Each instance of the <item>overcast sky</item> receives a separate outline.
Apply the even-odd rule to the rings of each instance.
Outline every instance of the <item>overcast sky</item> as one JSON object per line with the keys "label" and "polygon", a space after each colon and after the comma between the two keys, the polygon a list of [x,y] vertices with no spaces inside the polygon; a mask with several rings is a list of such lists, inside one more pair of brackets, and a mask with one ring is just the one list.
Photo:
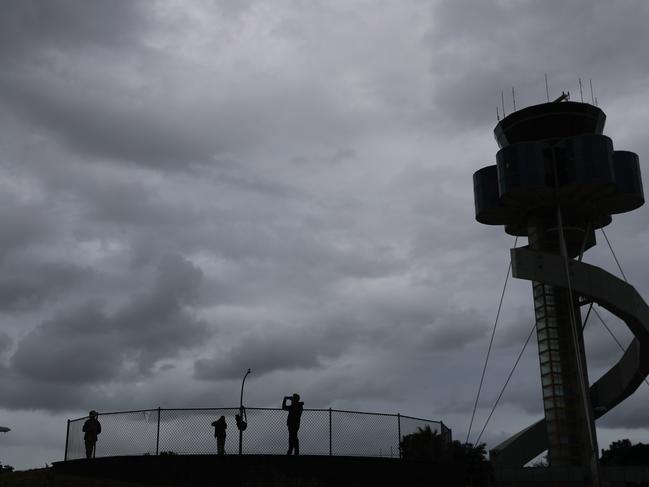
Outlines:
{"label": "overcast sky", "polygon": [[[166,1],[4,0],[0,12],[0,421],[13,430],[0,438],[0,461],[24,469],[62,459],[66,418],[84,416],[90,408],[105,411],[155,407],[236,406],[241,378],[247,367],[254,369],[246,384],[246,404],[278,407],[284,395],[299,391],[307,407],[335,407],[407,414],[443,420],[464,441],[513,240],[501,228],[484,226],[474,221],[472,173],[495,160],[494,126],[502,89],[509,113],[513,85],[518,108],[545,101],[544,72],[553,98],[566,90],[579,101],[578,79],[592,83],[616,148],[638,152],[648,187],[649,67],[649,5],[646,1],[296,0]],[[531,284],[512,280],[508,289],[471,441],[476,436],[532,324]],[[483,438],[491,446],[542,416],[536,344],[532,342]],[[630,281],[649,298],[649,210],[615,217],[607,232]],[[601,448],[622,437],[649,443],[649,386],[643,385],[634,396],[597,423]],[[622,353],[595,319],[586,329],[591,380],[597,379]],[[618,272],[600,233],[600,242],[584,259]],[[622,323],[602,314],[624,345],[631,339]]]}

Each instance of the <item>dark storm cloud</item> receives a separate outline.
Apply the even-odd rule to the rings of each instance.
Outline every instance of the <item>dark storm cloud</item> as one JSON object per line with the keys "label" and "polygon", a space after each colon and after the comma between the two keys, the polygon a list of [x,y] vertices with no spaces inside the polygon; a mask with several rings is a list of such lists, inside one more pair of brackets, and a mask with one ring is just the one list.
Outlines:
{"label": "dark storm cloud", "polygon": [[479,317],[475,311],[465,310],[449,310],[443,316],[436,318],[433,322],[418,333],[419,347],[429,350],[459,350],[467,345],[483,338],[487,331],[487,324],[483,318]]}
{"label": "dark storm cloud", "polygon": [[30,380],[16,374],[9,369],[1,370],[0,387],[5,391],[11,391],[11,394],[4,394],[2,400],[2,407],[10,410],[15,409],[56,411],[74,409],[85,404],[84,396],[88,393],[87,389],[72,385],[67,385],[56,382]]}
{"label": "dark storm cloud", "polygon": [[[265,334],[258,332],[244,339],[238,344],[227,352],[213,359],[199,359],[195,365],[195,377],[199,379],[230,379],[239,378],[241,371],[248,367],[254,370],[257,377],[279,370],[309,369],[322,366],[324,359],[344,353],[345,349],[342,345],[323,340],[320,333],[315,333],[309,330],[296,330],[288,328],[277,334]],[[270,325],[271,329],[278,327]]]}
{"label": "dark storm cloud", "polygon": [[113,312],[107,311],[101,302],[91,302],[71,312],[62,313],[38,326],[19,342],[11,360],[11,370],[20,376],[32,381],[68,384],[78,384],[109,381],[121,377],[137,377],[149,374],[156,363],[162,359],[175,356],[180,350],[193,347],[201,343],[208,335],[206,324],[194,317],[185,307],[193,301],[201,285],[202,272],[178,256],[169,256],[159,264],[157,279],[150,290],[143,292],[136,291],[130,302]]}
{"label": "dark storm cloud", "polygon": [[0,356],[1,356],[11,348],[13,341],[10,336],[6,333],[4,332],[0,332]]}
{"label": "dark storm cloud", "polygon": [[649,411],[646,405],[646,399],[648,395],[649,386],[643,382],[635,394],[642,398],[641,400],[622,404],[615,409],[609,412],[598,421],[598,426],[606,428],[621,428],[631,430],[637,428],[649,428]]}
{"label": "dark storm cloud", "polygon": [[[12,68],[0,75],[0,103],[32,126],[54,133],[66,144],[85,154],[166,165],[205,159],[209,154],[205,133],[196,135],[205,124],[198,118],[190,130],[182,130],[186,122],[165,115],[169,113],[164,97],[150,102],[151,106],[143,109],[151,89],[144,89],[134,103],[133,94],[123,87],[111,86],[112,73],[103,65],[124,62],[146,49],[141,43],[152,14],[145,15],[140,3],[120,0],[109,4],[71,0],[44,3],[29,0],[4,2],[0,30],[0,58]],[[155,110],[157,105],[164,105],[160,111]]]}
{"label": "dark storm cloud", "polygon": [[[71,1],[63,2],[60,10],[46,7],[36,2],[12,3],[8,17],[14,25],[26,24],[25,29],[13,28],[5,31],[6,44],[20,44],[22,49],[11,60],[13,68],[0,74],[0,105],[25,124],[25,130],[41,132],[53,137],[69,149],[82,155],[92,162],[97,158],[174,171],[214,164],[214,156],[245,150],[262,145],[274,147],[277,139],[291,138],[302,144],[310,140],[325,144],[336,143],[358,130],[353,114],[333,102],[326,86],[309,78],[280,77],[252,69],[248,76],[255,81],[240,82],[235,73],[226,73],[217,85],[213,83],[214,72],[188,60],[172,58],[166,51],[142,40],[150,34],[145,27],[155,16],[152,12],[143,13],[140,4],[119,3],[106,15],[104,6]],[[184,83],[184,71],[194,71],[190,86]],[[333,159],[346,159],[353,153],[346,149]],[[83,41],[87,31],[92,31],[96,37]],[[103,26],[110,25],[110,29],[95,28],[95,24]],[[40,23],[48,24],[40,33]],[[33,38],[23,33],[35,31]],[[80,16],[79,26],[74,22]]]}
{"label": "dark storm cloud", "polygon": [[196,361],[194,368],[195,377],[204,380],[233,379],[240,376],[241,371],[249,367],[259,376],[278,371],[324,369],[349,354],[369,355],[408,348],[414,354],[430,355],[440,351],[459,350],[481,338],[486,328],[475,312],[447,309],[441,313],[438,307],[424,301],[408,300],[407,310],[397,299],[384,300],[367,304],[365,311],[352,308],[331,313],[330,322],[320,322],[320,316],[299,326],[276,324],[262,326],[232,346],[221,346],[215,357]]}
{"label": "dark storm cloud", "polygon": [[0,264],[0,310],[7,312],[18,311],[27,311],[41,306],[46,301],[80,288],[82,284],[93,277],[91,270],[72,264],[57,262],[39,261],[33,256],[18,255]]}
{"label": "dark storm cloud", "polygon": [[[75,83],[58,83],[54,81],[46,84],[46,88],[40,83],[35,84],[29,79],[8,79],[0,79],[4,104],[14,113],[36,127],[52,132],[71,148],[86,155],[135,162],[146,165],[161,166],[172,169],[208,159],[214,146],[205,132],[199,128],[207,126],[207,121],[196,120],[187,127],[187,121],[165,116],[167,112],[154,100],[142,107],[141,103],[133,104],[126,93],[107,93],[94,89],[87,89]],[[174,107],[167,107],[172,113]]]}
{"label": "dark storm cloud", "polygon": [[6,0],[2,6],[3,14],[0,18],[0,57],[4,58],[5,62],[15,56],[23,56],[26,49],[76,49],[90,45],[111,45],[118,44],[127,45],[133,42],[135,32],[143,26],[139,2],[127,0],[117,0],[109,3],[89,2],[81,0],[61,0],[54,2],[42,2],[35,0]]}
{"label": "dark storm cloud", "polygon": [[57,231],[55,224],[50,217],[54,214],[45,202],[33,201],[18,201],[16,195],[4,190],[0,196],[0,225],[3,230],[0,234],[0,258],[6,258],[11,252],[28,247],[33,244],[51,236],[51,234]]}
{"label": "dark storm cloud", "polygon": [[[215,165],[214,159],[217,155],[248,148],[252,141],[257,145],[272,143],[273,138],[291,135],[302,142],[316,138],[329,139],[342,135],[355,128],[327,100],[322,88],[270,79],[263,85],[244,85],[229,89],[227,97],[217,97],[211,93],[180,93],[170,97],[168,91],[186,89],[162,80],[154,80],[151,86],[135,89],[115,83],[108,83],[100,67],[92,59],[79,61],[94,75],[61,77],[56,66],[38,68],[0,76],[0,103],[29,127],[52,134],[69,148],[86,156],[123,161],[149,167],[177,171],[199,166]],[[169,69],[182,68],[169,65]]]}
{"label": "dark storm cloud", "polygon": [[372,374],[350,374],[348,369],[343,370],[337,369],[305,385],[303,397],[309,399],[310,404],[319,405],[331,405],[337,402],[344,404],[351,404],[357,401],[361,404],[367,404],[372,400],[384,400],[388,398],[398,398],[403,391],[399,389],[399,379],[392,376]]}

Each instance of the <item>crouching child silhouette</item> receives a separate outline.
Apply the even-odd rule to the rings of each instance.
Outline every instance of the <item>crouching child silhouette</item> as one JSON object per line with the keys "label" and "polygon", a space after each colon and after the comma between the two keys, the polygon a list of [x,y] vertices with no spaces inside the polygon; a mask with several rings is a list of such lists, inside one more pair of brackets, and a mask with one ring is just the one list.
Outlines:
{"label": "crouching child silhouette", "polygon": [[[300,421],[303,410],[304,403],[300,401],[300,396],[295,393],[291,396],[284,396],[282,404],[282,409],[288,411],[287,423],[289,435],[289,445],[287,455],[291,455],[294,451],[294,455],[299,455],[299,442],[298,433],[300,425]],[[291,401],[291,405],[287,405],[287,400]]]}
{"label": "crouching child silhouette", "polygon": [[225,455],[225,445],[227,424],[223,415],[217,420],[210,424],[216,429],[214,435],[217,441],[217,455]]}
{"label": "crouching child silhouette", "polygon": [[101,432],[101,423],[97,420],[98,414],[94,409],[89,412],[89,419],[86,420],[82,428],[84,434],[84,438],[86,454],[86,458],[89,459],[94,456],[95,449],[98,436]]}

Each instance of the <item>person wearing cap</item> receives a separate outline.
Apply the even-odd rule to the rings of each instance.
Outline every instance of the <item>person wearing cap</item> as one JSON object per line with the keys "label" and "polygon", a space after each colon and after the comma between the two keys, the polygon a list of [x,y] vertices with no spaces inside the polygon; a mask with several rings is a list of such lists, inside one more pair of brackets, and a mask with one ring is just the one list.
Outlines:
{"label": "person wearing cap", "polygon": [[101,432],[101,425],[97,418],[99,414],[94,410],[89,411],[89,418],[85,422],[82,429],[84,433],[84,438],[86,453],[86,458],[91,459],[93,456],[98,436]]}
{"label": "person wearing cap", "polygon": [[[294,455],[299,455],[299,444],[298,433],[300,425],[300,421],[303,410],[304,403],[300,402],[300,398],[299,394],[295,393],[291,396],[284,396],[282,404],[282,409],[288,411],[287,423],[289,434],[289,446],[287,455],[291,455],[294,451]],[[291,400],[291,404],[287,406],[287,400]]]}
{"label": "person wearing cap", "polygon": [[224,416],[221,416],[220,418],[212,423],[211,424],[215,429],[214,435],[217,440],[217,455],[225,455],[225,445],[227,424]]}

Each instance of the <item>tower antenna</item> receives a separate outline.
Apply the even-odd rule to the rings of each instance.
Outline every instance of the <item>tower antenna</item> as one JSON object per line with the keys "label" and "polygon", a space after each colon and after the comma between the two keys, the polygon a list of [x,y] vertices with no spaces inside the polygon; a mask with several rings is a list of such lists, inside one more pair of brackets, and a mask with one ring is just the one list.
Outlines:
{"label": "tower antenna", "polygon": [[589,82],[590,82],[590,86],[591,100],[593,105],[595,105],[595,101],[593,89],[592,79],[590,79]]}
{"label": "tower antenna", "polygon": [[544,73],[545,81],[546,97],[548,104],[549,102],[549,93],[548,82],[547,73],[548,72]]}
{"label": "tower antenna", "polygon": [[504,118],[506,115],[505,111],[504,98],[504,91],[501,91],[501,102],[502,106],[503,116]]}
{"label": "tower antenna", "polygon": [[500,121],[500,117],[499,108],[497,105],[496,109],[497,107],[497,121]]}
{"label": "tower antenna", "polygon": [[581,99],[582,104],[583,102],[583,96],[582,81],[580,77],[579,78],[578,80],[579,84],[580,93]]}
{"label": "tower antenna", "polygon": [[513,105],[513,110],[515,113],[516,109],[516,103],[515,92],[514,87],[512,87],[512,91]]}

